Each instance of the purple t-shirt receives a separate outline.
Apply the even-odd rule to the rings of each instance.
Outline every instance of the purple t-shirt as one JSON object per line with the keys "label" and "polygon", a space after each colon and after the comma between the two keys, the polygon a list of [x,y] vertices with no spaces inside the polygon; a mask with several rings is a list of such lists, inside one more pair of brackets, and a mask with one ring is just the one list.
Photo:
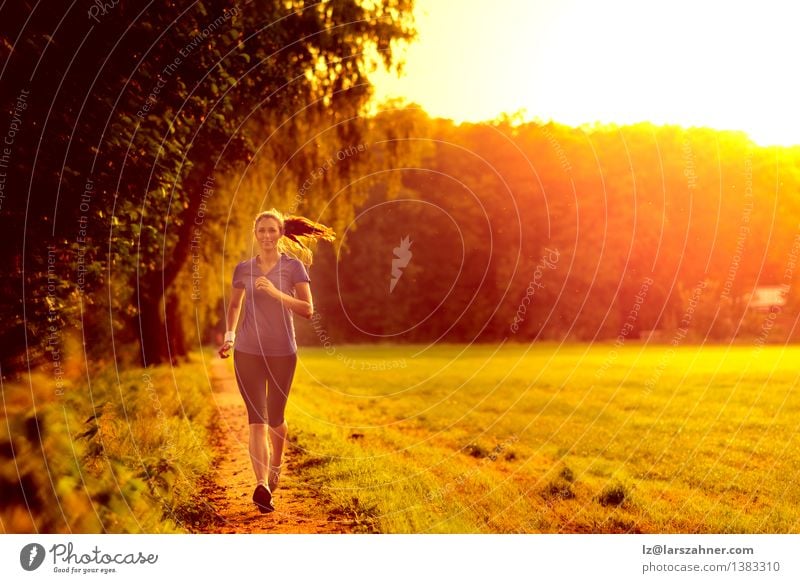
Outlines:
{"label": "purple t-shirt", "polygon": [[[255,291],[255,281],[263,275],[255,258],[238,263],[234,271],[232,283],[233,287],[246,290],[243,302],[243,316],[240,321],[235,341],[235,349],[249,354],[272,356],[290,355],[297,352],[292,312],[277,300],[260,291]],[[279,290],[294,297],[294,285],[299,282],[311,282],[303,262],[281,253],[278,261],[266,276]]]}

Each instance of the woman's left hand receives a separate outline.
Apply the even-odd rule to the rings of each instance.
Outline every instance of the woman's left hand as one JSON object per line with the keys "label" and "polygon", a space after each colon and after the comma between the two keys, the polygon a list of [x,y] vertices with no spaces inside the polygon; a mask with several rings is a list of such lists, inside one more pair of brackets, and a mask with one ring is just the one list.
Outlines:
{"label": "woman's left hand", "polygon": [[261,291],[272,297],[277,298],[279,291],[270,280],[268,280],[265,276],[261,276],[255,280],[255,287],[257,291]]}

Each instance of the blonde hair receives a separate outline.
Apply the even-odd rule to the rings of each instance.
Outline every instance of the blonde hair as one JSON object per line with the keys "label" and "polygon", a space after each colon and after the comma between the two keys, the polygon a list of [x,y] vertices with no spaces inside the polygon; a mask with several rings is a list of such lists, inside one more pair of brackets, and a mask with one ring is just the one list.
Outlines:
{"label": "blonde hair", "polygon": [[331,242],[335,240],[335,232],[329,227],[300,216],[293,216],[285,215],[273,207],[258,214],[254,220],[253,227],[254,233],[261,219],[270,218],[277,220],[282,237],[278,240],[278,251],[288,253],[309,266],[313,263],[313,253],[303,240],[325,240]]}

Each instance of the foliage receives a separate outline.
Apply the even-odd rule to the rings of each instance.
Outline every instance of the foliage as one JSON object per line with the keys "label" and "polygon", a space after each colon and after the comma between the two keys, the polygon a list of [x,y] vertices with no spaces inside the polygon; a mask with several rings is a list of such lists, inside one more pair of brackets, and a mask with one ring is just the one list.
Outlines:
{"label": "foliage", "polygon": [[[573,128],[551,124],[455,125],[442,120],[421,120],[415,124],[417,140],[432,144],[418,165],[404,170],[402,202],[388,200],[378,189],[358,210],[356,222],[347,234],[348,250],[335,258],[324,256],[316,267],[317,294],[327,333],[339,342],[372,342],[389,337],[394,341],[528,341],[537,339],[636,340],[657,329],[664,341],[717,341],[764,336],[769,343],[790,340],[798,298],[797,269],[800,244],[798,193],[800,186],[800,148],[758,148],[742,133],[641,124],[622,127]],[[749,293],[763,285],[785,286],[789,298],[774,324],[748,305]],[[393,290],[389,290],[393,249],[408,235],[413,256]],[[320,288],[319,282],[335,282],[335,287]],[[306,343],[316,344],[315,334],[306,335]]]}
{"label": "foliage", "polygon": [[[47,271],[48,248],[56,249],[58,279],[69,284],[55,293],[60,304],[85,307],[109,317],[92,316],[92,338],[139,344],[146,365],[176,358],[186,352],[179,323],[187,307],[182,290],[172,287],[181,270],[188,269],[194,223],[203,209],[205,186],[241,171],[255,156],[262,137],[303,111],[333,111],[344,118],[358,113],[371,94],[367,73],[379,62],[392,65],[394,44],[411,38],[411,0],[370,3],[349,0],[315,3],[257,0],[240,4],[227,0],[207,0],[189,3],[169,1],[143,13],[136,2],[120,2],[96,15],[68,3],[43,9],[31,5],[2,11],[0,37],[5,65],[0,103],[10,111],[23,97],[22,124],[8,159],[6,193],[15,192],[3,204],[3,244],[13,251],[3,255],[3,272],[17,275],[4,282],[0,316],[12,323],[2,341],[11,355],[46,342],[39,329],[48,323],[49,304],[42,296],[42,274]],[[83,326],[74,310],[56,312],[66,326]],[[297,142],[280,144],[289,152]],[[341,200],[340,209],[350,208],[347,199]],[[338,126],[345,136],[350,125]],[[317,162],[306,154],[304,164]]]}
{"label": "foliage", "polygon": [[211,471],[211,456],[208,434],[213,412],[213,401],[208,399],[201,362],[197,358],[177,371],[165,367],[127,370],[116,376],[112,370],[95,377],[89,386],[75,378],[65,383],[61,397],[53,392],[53,383],[41,373],[34,373],[28,383],[6,383],[3,388],[6,420],[0,440],[0,455],[4,460],[0,482],[3,498],[2,523],[7,532],[160,533],[192,531],[215,519],[213,508],[203,502],[201,488]]}

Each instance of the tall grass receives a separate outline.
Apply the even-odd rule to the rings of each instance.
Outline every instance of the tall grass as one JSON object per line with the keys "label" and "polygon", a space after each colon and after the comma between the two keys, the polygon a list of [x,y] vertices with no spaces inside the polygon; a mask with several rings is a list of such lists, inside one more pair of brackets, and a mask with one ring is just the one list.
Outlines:
{"label": "tall grass", "polygon": [[4,532],[74,533],[168,533],[192,531],[213,518],[213,510],[202,502],[201,490],[212,465],[207,433],[213,412],[213,400],[208,398],[208,382],[199,354],[194,354],[190,363],[177,367],[103,371],[88,378],[70,374],[59,392],[47,371],[36,372],[19,382],[4,383],[2,392],[5,416],[0,427],[0,499],[0,519]]}

